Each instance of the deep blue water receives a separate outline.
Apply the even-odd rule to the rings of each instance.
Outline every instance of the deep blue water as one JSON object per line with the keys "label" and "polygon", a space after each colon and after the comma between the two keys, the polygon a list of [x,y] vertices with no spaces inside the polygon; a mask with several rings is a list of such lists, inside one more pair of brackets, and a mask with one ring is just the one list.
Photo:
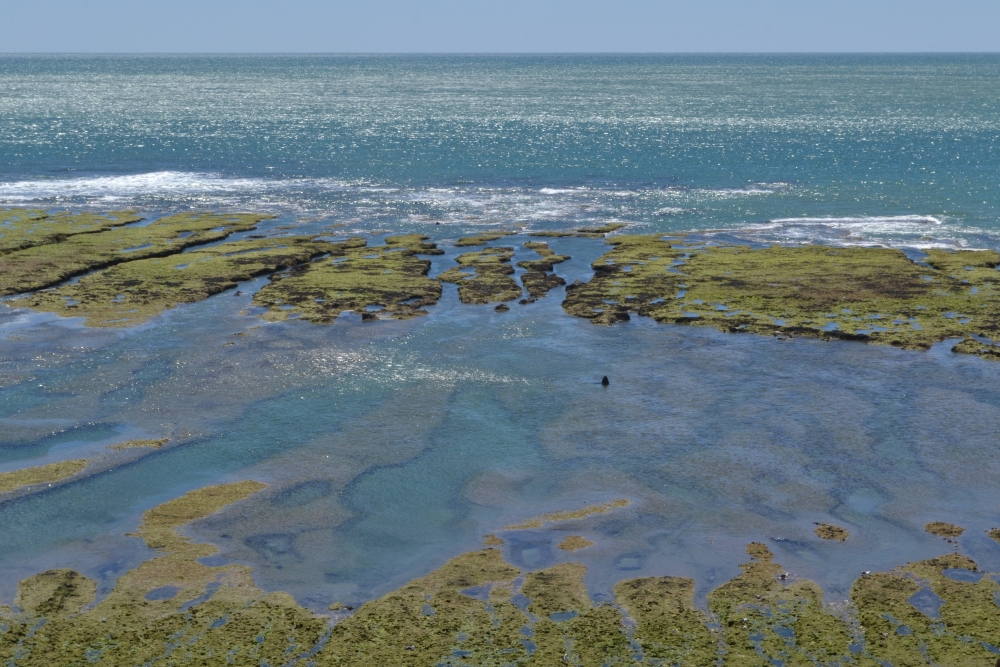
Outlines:
{"label": "deep blue water", "polygon": [[[480,543],[482,536],[535,514],[626,497],[631,507],[578,524],[507,533],[509,557],[525,568],[571,558],[586,561],[597,593],[626,575],[696,575],[702,592],[736,573],[743,544],[768,539],[785,566],[841,595],[857,573],[936,554],[946,546],[922,531],[923,522],[937,518],[967,526],[963,547],[986,567],[1000,566],[1000,548],[982,533],[1000,521],[996,496],[1000,365],[949,354],[947,343],[928,353],[800,340],[781,341],[637,321],[605,329],[561,313],[562,290],[505,314],[459,303],[450,285],[444,298],[425,319],[364,324],[349,314],[331,326],[266,324],[241,313],[250,298],[223,294],[124,331],[88,330],[75,321],[0,308],[0,471],[66,458],[95,457],[111,469],[77,484],[0,506],[0,602],[9,601],[17,579],[44,567],[75,566],[106,585],[145,555],[128,533],[144,509],[203,484],[251,477],[271,483],[266,494],[195,528],[231,559],[254,564],[261,586],[289,590],[315,608],[381,593]],[[623,221],[631,232],[713,230],[752,240],[1000,249],[1000,56],[36,57],[0,57],[0,205],[58,208],[140,208],[149,215],[191,209],[268,211],[300,233],[424,232],[446,247],[431,275],[453,265],[453,240],[470,231],[494,228],[534,230]],[[132,437],[172,437],[181,445],[127,465],[108,457],[106,445]],[[574,257],[556,272],[585,281],[603,245],[595,240],[560,239],[551,246]],[[820,543],[811,534],[814,520],[846,524],[855,536],[845,545]],[[598,544],[570,557],[553,546],[566,534],[584,534]],[[222,347],[239,330],[252,334]]]}

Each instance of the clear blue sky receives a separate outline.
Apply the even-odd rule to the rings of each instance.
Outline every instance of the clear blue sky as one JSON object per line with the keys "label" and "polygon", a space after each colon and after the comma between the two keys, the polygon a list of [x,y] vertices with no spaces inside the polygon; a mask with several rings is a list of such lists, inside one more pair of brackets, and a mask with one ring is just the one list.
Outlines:
{"label": "clear blue sky", "polygon": [[689,52],[1000,51],[1000,0],[392,0],[81,0],[3,0],[0,4],[0,52]]}

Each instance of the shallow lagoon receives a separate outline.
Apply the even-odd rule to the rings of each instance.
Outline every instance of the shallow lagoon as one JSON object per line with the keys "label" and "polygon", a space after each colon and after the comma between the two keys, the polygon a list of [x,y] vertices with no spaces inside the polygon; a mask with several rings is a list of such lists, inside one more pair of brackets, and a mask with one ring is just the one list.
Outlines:
{"label": "shallow lagoon", "polygon": [[[439,304],[417,320],[364,322],[349,315],[326,327],[302,322],[264,323],[246,310],[250,298],[229,292],[174,310],[142,326],[122,331],[87,330],[69,321],[12,310],[0,311],[5,342],[0,397],[5,424],[0,471],[61,459],[100,456],[108,445],[133,437],[173,437],[174,443],[161,450],[106,459],[107,470],[77,483],[0,505],[0,599],[10,601],[17,581],[46,567],[76,567],[107,592],[116,577],[150,555],[137,539],[122,536],[137,526],[141,512],[193,488],[249,477],[270,483],[267,491],[192,528],[223,551],[210,562],[250,563],[262,588],[288,591],[317,611],[337,600],[353,604],[376,597],[479,545],[488,532],[505,537],[507,559],[526,570],[571,560],[588,565],[588,584],[597,601],[620,579],[663,574],[695,577],[699,596],[738,573],[747,541],[766,541],[792,576],[817,580],[831,600],[840,600],[861,570],[880,570],[947,551],[949,546],[922,530],[926,521],[943,520],[967,527],[962,549],[988,571],[1000,568],[1000,551],[984,532],[997,524],[995,437],[1000,407],[997,363],[951,353],[948,341],[927,352],[801,339],[783,340],[656,323],[640,318],[606,329],[566,315],[560,307],[563,289],[505,313],[459,303],[452,285]],[[545,512],[572,509],[619,498],[629,498],[630,506],[576,521],[504,533],[501,528]],[[556,270],[569,281],[590,277],[589,263],[605,248],[597,239],[551,239],[553,250],[574,257]],[[813,533],[814,521],[841,524],[853,533],[846,543],[820,541]],[[571,555],[555,547],[568,534],[583,534],[597,545]],[[459,249],[447,248],[430,273],[451,267]],[[507,239],[525,257],[520,236]],[[245,294],[263,283],[241,285]]]}

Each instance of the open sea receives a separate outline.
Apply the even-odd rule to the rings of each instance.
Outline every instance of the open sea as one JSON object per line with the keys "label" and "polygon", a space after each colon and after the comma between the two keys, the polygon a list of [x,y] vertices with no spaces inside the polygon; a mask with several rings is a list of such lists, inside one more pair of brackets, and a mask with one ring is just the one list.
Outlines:
{"label": "open sea", "polygon": [[[267,491],[190,529],[222,550],[212,563],[249,563],[261,588],[288,591],[312,610],[375,598],[502,533],[509,561],[530,570],[569,560],[585,562],[595,600],[620,579],[656,575],[695,576],[700,596],[738,573],[747,541],[766,541],[788,572],[824,585],[829,600],[842,600],[860,571],[889,568],[948,550],[922,526],[937,519],[967,527],[961,547],[985,569],[1000,571],[1000,549],[983,531],[1000,524],[1000,363],[952,353],[947,341],[926,352],[803,339],[782,340],[634,319],[607,329],[562,313],[563,289],[506,313],[459,303],[453,284],[425,318],[369,322],[347,313],[331,325],[265,322],[243,312],[264,278],[128,329],[88,329],[78,320],[0,306],[0,472],[67,459],[109,460],[108,445],[132,438],[172,438],[175,446],[111,466],[76,482],[0,504],[0,604],[11,604],[18,580],[43,569],[70,566],[93,578],[105,594],[119,576],[152,554],[131,533],[145,510],[198,487],[244,478],[266,481]],[[260,211],[277,216],[260,226],[328,236],[426,233],[447,252],[433,259],[432,277],[454,265],[456,239],[471,232],[508,229],[526,232],[625,222],[625,233],[693,232],[726,240],[929,248],[1000,249],[1000,56],[0,56],[0,206],[85,210],[140,208],[148,218],[187,210]],[[572,524],[503,532],[502,527],[544,513],[620,499],[630,506]],[[555,268],[567,281],[588,280],[602,241],[565,237],[549,244],[573,259]],[[818,541],[812,524],[826,521],[847,527],[854,536],[845,544]],[[585,534],[596,546],[572,555],[555,547],[566,534]],[[516,261],[534,256],[512,235]]]}

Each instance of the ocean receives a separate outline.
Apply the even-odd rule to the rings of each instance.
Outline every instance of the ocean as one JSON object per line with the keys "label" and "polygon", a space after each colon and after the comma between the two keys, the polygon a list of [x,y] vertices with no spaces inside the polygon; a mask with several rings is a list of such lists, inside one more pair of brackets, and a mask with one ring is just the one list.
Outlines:
{"label": "ocean", "polygon": [[[937,555],[942,543],[923,531],[924,522],[943,519],[967,527],[963,549],[985,569],[1000,569],[1000,554],[984,531],[1000,523],[996,486],[1000,364],[951,354],[947,341],[927,352],[804,339],[785,341],[645,320],[598,327],[561,311],[562,289],[506,313],[460,303],[451,284],[426,318],[368,322],[347,314],[329,326],[302,322],[264,323],[243,313],[262,277],[199,303],[186,305],[128,329],[92,329],[71,318],[0,307],[0,472],[61,460],[105,457],[108,445],[130,438],[171,438],[178,444],[47,491],[0,503],[0,604],[12,601],[18,580],[45,568],[72,567],[97,580],[99,593],[152,553],[131,536],[143,511],[192,489],[225,481],[257,479],[270,484],[268,492],[191,529],[222,550],[212,563],[249,563],[261,588],[288,591],[310,609],[372,599],[481,544],[484,536],[536,515],[626,498],[629,508],[587,520],[592,549],[562,554],[559,526],[505,532],[507,559],[528,570],[567,560],[584,561],[595,600],[622,578],[669,574],[696,578],[699,596],[736,574],[747,541],[767,541],[788,571],[823,584],[829,599],[842,599],[858,573]],[[433,259],[432,276],[454,265],[459,236],[489,230],[514,230],[511,246],[529,232],[623,223],[622,233],[679,233],[764,243],[1000,250],[1000,55],[618,56],[0,56],[0,206],[82,210],[139,209],[147,219],[183,211],[250,211],[276,216],[260,226],[331,237],[424,233],[447,252]],[[569,282],[591,278],[590,264],[607,249],[599,239],[553,238],[550,247],[573,258],[555,270]],[[850,526],[849,545],[810,540],[815,521]]]}

